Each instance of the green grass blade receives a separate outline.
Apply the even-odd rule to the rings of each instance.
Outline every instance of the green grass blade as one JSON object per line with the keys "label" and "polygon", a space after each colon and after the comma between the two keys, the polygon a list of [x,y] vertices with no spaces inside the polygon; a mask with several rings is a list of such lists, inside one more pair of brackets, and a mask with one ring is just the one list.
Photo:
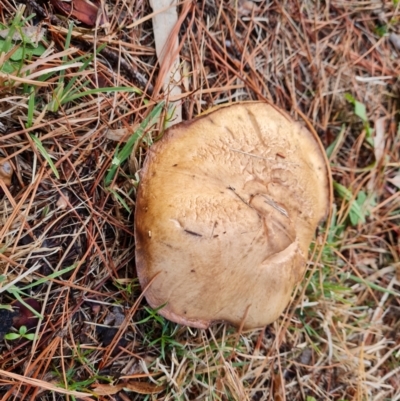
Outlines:
{"label": "green grass blade", "polygon": [[344,137],[345,131],[346,133],[346,128],[344,124],[342,124],[341,130],[335,139],[328,147],[326,150],[326,153],[329,160],[331,160],[333,157],[337,152],[342,143]]}
{"label": "green grass blade", "polygon": [[35,107],[35,91],[33,90],[29,97],[28,104],[28,112],[27,119],[26,128],[28,128],[32,127],[33,123],[33,119]]}
{"label": "green grass blade", "polygon": [[32,139],[36,146],[39,151],[48,163],[49,165],[58,180],[60,178],[59,174],[50,156],[45,149],[42,144],[40,140],[36,135],[32,134],[30,134],[31,139]]}
{"label": "green grass blade", "polygon": [[19,293],[19,288],[18,290],[15,286],[14,288],[8,290],[8,292],[12,294],[16,299],[28,309],[37,317],[42,320],[44,317],[38,312],[28,304],[22,299]]}
{"label": "green grass blade", "polygon": [[132,212],[129,207],[125,201],[114,189],[110,188],[107,189],[114,195],[117,200],[125,209],[128,213],[130,213]]}
{"label": "green grass blade", "polygon": [[21,288],[20,289],[21,291],[32,288],[39,285],[44,283],[50,280],[58,277],[76,268],[77,264],[74,264],[61,270],[53,273],[36,281]]}
{"label": "green grass blade", "polygon": [[356,282],[357,283],[362,284],[374,290],[396,296],[396,297],[400,297],[400,292],[393,291],[378,285],[359,277],[352,275],[348,275],[350,276],[345,275],[344,278],[349,279]]}
{"label": "green grass blade", "polygon": [[108,186],[113,180],[115,176],[116,172],[120,166],[129,156],[132,152],[133,148],[135,144],[142,136],[148,126],[149,127],[150,123],[153,124],[153,122],[160,114],[164,106],[164,102],[160,102],[160,103],[156,105],[149,115],[144,119],[137,130],[128,140],[124,146],[120,151],[116,150],[115,154],[113,159],[111,168],[109,170],[105,179],[105,185]]}
{"label": "green grass blade", "polygon": [[[67,50],[70,48],[70,45],[72,37],[72,33],[74,24],[72,23],[70,23],[68,27],[68,31],[66,36],[64,49]],[[65,74],[65,70],[63,70],[60,72],[59,79],[59,83],[63,83],[64,82]],[[64,55],[62,59],[63,64],[67,63],[68,61],[68,56],[66,55]]]}
{"label": "green grass blade", "polygon": [[[85,58],[82,65],[78,70],[78,72],[83,72],[94,59],[94,55],[93,54],[88,57],[86,54],[82,60]],[[65,93],[66,95],[70,93],[70,91],[75,83],[77,79],[81,78],[80,77],[78,73],[77,75],[71,78],[65,88]],[[96,54],[97,54],[106,47],[106,44],[103,44],[96,49]],[[74,62],[78,61],[77,60],[76,58],[73,62]]]}
{"label": "green grass blade", "polygon": [[141,94],[141,92],[139,89],[132,87],[107,87],[103,88],[98,88],[92,89],[82,92],[77,93],[69,96],[64,97],[62,100],[62,104],[75,100],[84,96],[101,93],[118,92],[125,92]]}

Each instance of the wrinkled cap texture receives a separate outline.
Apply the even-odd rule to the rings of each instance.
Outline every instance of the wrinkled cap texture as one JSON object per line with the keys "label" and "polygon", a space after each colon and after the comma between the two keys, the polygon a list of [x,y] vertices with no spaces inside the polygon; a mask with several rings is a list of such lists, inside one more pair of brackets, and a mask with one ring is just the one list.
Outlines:
{"label": "wrinkled cap texture", "polygon": [[225,321],[237,326],[243,323],[245,329],[262,327],[277,319],[289,301],[294,287],[302,278],[305,270],[309,246],[319,222],[326,216],[330,202],[329,171],[321,144],[313,134],[282,112],[267,104],[259,102],[245,102],[223,107],[190,121],[175,126],[166,131],[162,139],[150,148],[142,170],[135,215],[136,261],[138,276],[148,302],[153,309],[165,305],[158,312],[168,319],[191,327],[207,328],[212,322]]}

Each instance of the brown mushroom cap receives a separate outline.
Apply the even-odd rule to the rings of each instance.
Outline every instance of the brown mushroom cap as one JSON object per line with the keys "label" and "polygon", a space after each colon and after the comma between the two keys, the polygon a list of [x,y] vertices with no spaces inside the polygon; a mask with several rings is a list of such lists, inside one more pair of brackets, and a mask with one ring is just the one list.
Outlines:
{"label": "brown mushroom cap", "polygon": [[148,302],[154,309],[165,304],[158,312],[170,320],[193,327],[206,328],[214,321],[226,321],[237,326],[244,320],[244,328],[262,327],[278,318],[290,299],[294,286],[302,279],[305,269],[309,246],[317,226],[326,215],[330,204],[330,189],[329,170],[322,146],[315,136],[284,113],[267,104],[259,102],[245,102],[219,108],[196,119],[171,127],[159,142],[151,147],[142,170],[135,215],[136,261],[138,276],[143,289],[154,279],[145,293]]}

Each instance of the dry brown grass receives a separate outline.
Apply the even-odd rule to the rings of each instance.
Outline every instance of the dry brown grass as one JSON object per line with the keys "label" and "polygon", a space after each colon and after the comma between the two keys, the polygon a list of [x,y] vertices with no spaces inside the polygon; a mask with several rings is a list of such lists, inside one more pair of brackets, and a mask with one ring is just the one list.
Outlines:
{"label": "dry brown grass", "polygon": [[[240,334],[227,325],[218,325],[209,330],[194,330],[167,322],[147,309],[135,276],[133,224],[137,175],[146,153],[147,143],[139,141],[130,160],[122,166],[109,189],[103,184],[118,142],[109,138],[139,124],[157,103],[168,98],[160,89],[158,77],[163,68],[157,64],[147,1],[108,3],[109,26],[92,31],[73,27],[71,48],[64,49],[68,20],[49,15],[47,37],[54,48],[37,63],[34,58],[17,81],[0,75],[0,155],[13,165],[14,174],[11,187],[0,182],[0,274],[6,278],[0,289],[0,304],[9,305],[15,298],[15,289],[49,276],[38,285],[25,290],[23,297],[39,300],[44,318],[36,329],[36,340],[1,341],[0,346],[0,400],[57,400],[92,399],[113,400],[400,400],[400,149],[398,76],[400,50],[393,39],[400,29],[399,8],[395,1],[295,0],[250,2],[242,1],[207,1],[190,3],[179,34],[182,65],[183,119],[189,119],[217,104],[250,99],[269,100],[315,128],[329,152],[334,182],[350,190],[348,197],[337,191],[327,244],[318,245],[304,281],[297,290],[285,315],[265,329]],[[43,111],[58,87],[58,73],[39,83],[43,71],[64,68],[66,84],[75,76],[79,76],[73,87],[82,91],[85,79],[91,79],[91,87],[138,87],[142,94],[123,91],[88,95],[64,104],[55,112]],[[368,124],[361,121],[345,97],[346,92],[367,107]],[[80,56],[93,54],[93,47],[104,43],[108,46],[79,74]],[[6,26],[17,12],[13,0],[4,0],[0,20]],[[361,193],[367,199],[359,204],[366,221],[351,224],[349,218]],[[36,134],[56,166],[58,179],[29,134]],[[34,88],[36,102],[31,127],[27,127],[29,108],[28,88]],[[44,12],[31,0],[24,16]],[[58,277],[57,272],[72,265],[76,267]],[[154,126],[148,134],[156,138],[160,131]],[[376,130],[370,139],[368,125]]]}

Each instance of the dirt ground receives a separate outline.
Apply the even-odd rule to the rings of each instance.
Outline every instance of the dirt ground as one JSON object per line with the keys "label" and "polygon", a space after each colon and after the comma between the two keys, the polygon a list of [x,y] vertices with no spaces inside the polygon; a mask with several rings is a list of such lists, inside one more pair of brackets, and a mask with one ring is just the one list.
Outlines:
{"label": "dirt ground", "polygon": [[[94,1],[89,6],[83,1],[0,1],[0,285],[0,400],[273,400],[277,401],[354,400],[400,400],[400,138],[399,109],[400,3],[396,0],[294,0],[272,1],[216,0],[179,2],[177,23],[167,42],[171,56],[178,57],[179,82],[169,82],[181,91],[177,94],[163,86],[168,77],[168,62],[156,55],[153,10],[147,1]],[[263,329],[243,332],[223,323],[206,330],[188,328],[166,321],[143,300],[135,268],[134,211],[140,170],[150,145],[160,137],[168,120],[167,104],[179,105],[183,121],[192,118],[218,104],[256,99],[274,104],[317,133],[327,153],[332,173],[334,197],[330,217],[319,229],[311,248],[307,274],[294,292],[289,306],[277,321]]]}

